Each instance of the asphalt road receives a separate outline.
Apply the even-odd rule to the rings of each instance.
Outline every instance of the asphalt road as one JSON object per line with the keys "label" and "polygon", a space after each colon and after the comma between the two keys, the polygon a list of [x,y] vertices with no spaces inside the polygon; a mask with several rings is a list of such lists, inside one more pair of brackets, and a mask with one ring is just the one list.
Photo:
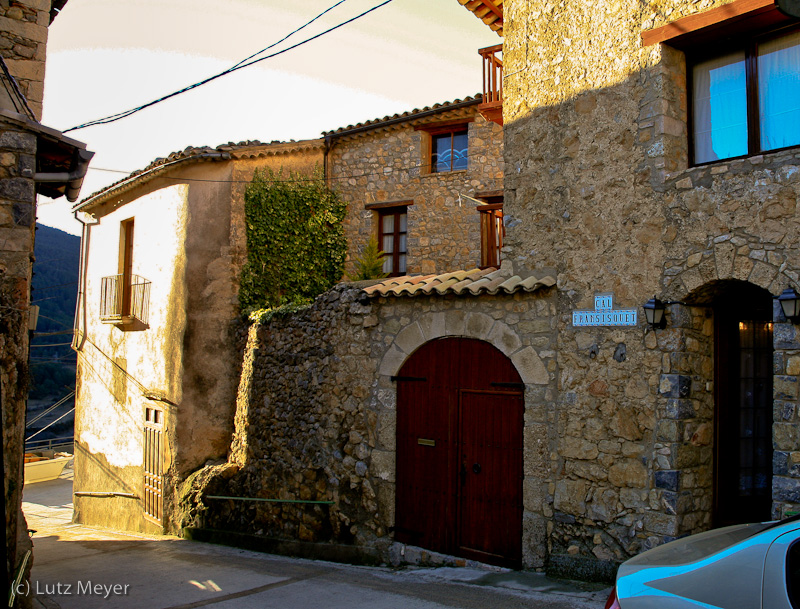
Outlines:
{"label": "asphalt road", "polygon": [[24,507],[29,527],[37,530],[30,593],[38,593],[39,606],[67,609],[190,609],[204,607],[215,609],[319,609],[379,609],[510,608],[575,609],[602,608],[609,590],[601,587],[549,580],[542,574],[490,568],[403,568],[361,567],[271,555],[168,537],[148,537],[71,524],[71,482],[68,471],[65,479],[26,486]]}

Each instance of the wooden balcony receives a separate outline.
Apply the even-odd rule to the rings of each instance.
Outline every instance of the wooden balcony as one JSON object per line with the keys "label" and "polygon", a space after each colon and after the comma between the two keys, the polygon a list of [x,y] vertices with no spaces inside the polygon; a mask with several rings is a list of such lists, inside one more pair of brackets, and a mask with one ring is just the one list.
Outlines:
{"label": "wooden balcony", "polygon": [[480,114],[486,119],[501,125],[503,124],[502,102],[503,70],[502,56],[503,44],[480,49],[479,53],[483,59],[483,97],[482,102],[478,107]]}
{"label": "wooden balcony", "polygon": [[491,267],[500,268],[501,258],[501,251],[505,234],[505,228],[503,222],[503,203],[484,204],[476,208],[480,214],[481,250],[481,259],[480,268],[486,268]]}

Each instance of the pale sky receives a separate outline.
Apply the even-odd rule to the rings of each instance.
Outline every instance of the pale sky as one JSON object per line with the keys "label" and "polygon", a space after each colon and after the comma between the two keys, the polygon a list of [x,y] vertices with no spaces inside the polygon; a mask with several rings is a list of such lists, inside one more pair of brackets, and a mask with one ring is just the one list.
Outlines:
{"label": "pale sky", "polygon": [[[168,153],[191,146],[210,146],[246,140],[296,140],[319,137],[323,131],[476,94],[481,90],[481,61],[477,49],[501,43],[501,39],[455,0],[396,0],[358,20],[301,47],[229,75],[115,123],[71,131],[67,135],[86,143],[95,154],[81,193],[81,199]],[[278,40],[336,2],[328,0],[71,0],[50,27],[46,71],[43,124],[61,130],[134,107],[221,71]],[[278,50],[305,39],[379,4],[381,0],[349,0],[272,50]],[[78,235],[80,226],[73,218],[67,200],[41,198],[38,221]]]}

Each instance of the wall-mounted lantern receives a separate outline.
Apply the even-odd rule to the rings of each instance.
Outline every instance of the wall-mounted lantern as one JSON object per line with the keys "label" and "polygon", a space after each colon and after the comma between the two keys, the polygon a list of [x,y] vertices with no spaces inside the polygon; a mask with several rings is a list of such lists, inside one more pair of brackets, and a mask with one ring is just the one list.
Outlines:
{"label": "wall-mounted lantern", "polygon": [[647,323],[654,329],[662,329],[666,327],[665,310],[665,304],[659,300],[655,296],[646,302],[643,307]]}
{"label": "wall-mounted lantern", "polygon": [[785,289],[777,298],[781,306],[784,316],[793,323],[798,323],[800,320],[800,295],[794,290],[796,289],[790,287]]}

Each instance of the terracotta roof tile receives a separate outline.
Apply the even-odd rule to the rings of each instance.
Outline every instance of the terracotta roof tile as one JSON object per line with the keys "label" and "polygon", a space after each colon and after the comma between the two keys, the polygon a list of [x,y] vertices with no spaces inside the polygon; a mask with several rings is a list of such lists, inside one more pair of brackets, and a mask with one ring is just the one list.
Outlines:
{"label": "terracotta roof tile", "polygon": [[494,268],[476,269],[464,270],[435,275],[395,277],[365,288],[364,291],[368,297],[408,296],[413,297],[423,295],[444,295],[449,294],[464,295],[497,294],[501,293],[510,294],[520,291],[532,292],[542,288],[555,285],[555,279],[549,275],[538,278],[532,275],[525,278]]}
{"label": "terracotta roof tile", "polygon": [[323,136],[339,135],[354,130],[365,128],[378,128],[387,123],[397,122],[403,120],[413,120],[423,114],[448,111],[459,107],[479,104],[482,100],[482,93],[477,93],[476,95],[441,103],[437,103],[432,106],[427,106],[396,114],[353,124],[327,132],[323,132]]}

